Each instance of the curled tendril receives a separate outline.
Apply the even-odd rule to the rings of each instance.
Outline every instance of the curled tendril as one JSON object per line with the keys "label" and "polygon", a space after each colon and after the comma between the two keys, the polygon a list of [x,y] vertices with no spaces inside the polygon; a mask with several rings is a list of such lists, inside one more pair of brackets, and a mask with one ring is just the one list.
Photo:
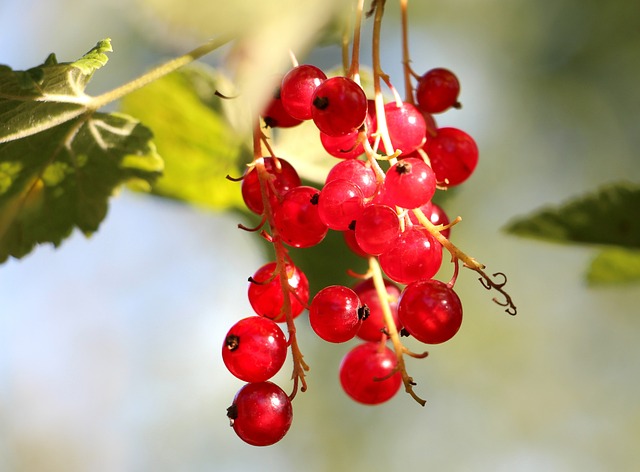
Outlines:
{"label": "curled tendril", "polygon": [[478,279],[484,287],[488,290],[494,289],[501,293],[504,298],[504,302],[494,297],[493,302],[503,307],[506,307],[505,312],[513,316],[517,314],[517,309],[510,295],[503,288],[507,282],[507,276],[501,272],[492,273],[492,278],[501,278],[502,282],[495,281],[480,269],[475,270],[482,276]]}

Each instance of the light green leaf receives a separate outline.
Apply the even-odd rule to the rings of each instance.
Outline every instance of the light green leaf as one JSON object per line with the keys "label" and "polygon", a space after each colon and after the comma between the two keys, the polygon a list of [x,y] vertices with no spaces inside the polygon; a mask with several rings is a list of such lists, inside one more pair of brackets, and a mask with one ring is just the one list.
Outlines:
{"label": "light green leaf", "polygon": [[0,143],[7,142],[29,136],[51,128],[77,117],[86,112],[91,99],[84,91],[94,72],[107,62],[106,52],[112,51],[110,40],[106,39],[101,41],[81,58],[73,63],[58,63],[53,53],[42,64],[26,71],[13,71],[9,66],[0,66]]}
{"label": "light green leaf", "polygon": [[535,238],[556,242],[602,244],[633,248],[640,248],[640,185],[623,182],[604,187],[592,194],[580,197],[554,208],[545,208],[525,217],[514,220],[506,228],[507,232],[520,236]]}
{"label": "light green leaf", "polygon": [[587,273],[587,280],[590,284],[594,285],[617,284],[635,282],[640,281],[640,251],[614,248],[600,252],[592,262]]}
{"label": "light green leaf", "polygon": [[242,163],[250,162],[251,155],[242,155],[248,148],[224,117],[230,113],[229,108],[236,103],[233,99],[225,100],[214,95],[217,89],[225,95],[233,95],[232,89],[222,76],[206,66],[191,66],[178,72],[173,73],[125,97],[122,101],[122,110],[139,118],[154,130],[156,144],[165,162],[165,174],[152,186],[152,193],[212,209],[243,208],[239,184],[225,179],[226,174],[236,177],[242,175]]}
{"label": "light green leaf", "polygon": [[29,253],[37,244],[50,242],[56,247],[77,227],[87,235],[97,230],[107,212],[108,199],[122,183],[133,180],[151,183],[162,171],[162,162],[151,142],[152,134],[148,129],[132,118],[124,115],[96,113],[90,116],[83,116],[28,137],[0,144],[0,263],[11,256],[19,258]]}

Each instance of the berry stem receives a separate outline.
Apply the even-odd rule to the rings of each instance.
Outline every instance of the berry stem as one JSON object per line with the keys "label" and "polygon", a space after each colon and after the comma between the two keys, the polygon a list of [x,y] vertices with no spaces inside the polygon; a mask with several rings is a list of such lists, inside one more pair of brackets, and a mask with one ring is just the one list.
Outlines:
{"label": "berry stem", "polygon": [[351,78],[360,84],[359,75],[360,42],[362,18],[364,6],[364,0],[359,0],[356,9],[356,15],[353,33],[353,40],[351,60],[350,66],[347,75],[347,77]]}
{"label": "berry stem", "polygon": [[279,278],[283,294],[283,311],[285,316],[289,337],[288,343],[291,350],[293,362],[293,369],[292,376],[294,387],[288,399],[293,400],[299,388],[303,393],[307,388],[305,377],[305,372],[309,370],[309,366],[304,362],[302,353],[297,342],[296,329],[293,317],[290,296],[294,291],[290,285],[287,270],[288,253],[274,223],[274,215],[267,189],[271,178],[265,167],[262,155],[262,143],[267,141],[258,124],[254,129],[253,137],[254,155],[254,164],[258,175],[264,210],[264,216],[271,229],[270,241],[273,245],[276,258],[276,273]]}
{"label": "berry stem", "polygon": [[402,58],[405,92],[405,102],[412,104],[414,104],[413,89],[411,80],[412,74],[411,74],[408,33],[408,0],[400,0],[401,16],[402,42]]}
{"label": "berry stem", "polygon": [[414,357],[426,357],[427,353],[419,354],[410,353],[400,340],[400,337],[393,318],[389,304],[388,296],[379,263],[375,257],[369,257],[369,270],[373,280],[385,321],[388,335],[392,342],[397,359],[397,363],[396,370],[400,372],[405,387],[405,391],[408,393],[422,406],[426,405],[426,400],[422,399],[414,392],[413,387],[415,384],[412,377],[407,373],[404,361],[404,353]]}
{"label": "berry stem", "polygon": [[[419,209],[412,210],[422,226],[430,232],[450,253],[454,262],[458,260],[463,262],[464,266],[476,272],[481,276],[479,280],[487,290],[493,289],[497,291],[504,297],[504,302],[494,298],[493,301],[497,304],[504,307],[506,312],[511,315],[516,315],[517,309],[510,295],[502,288],[507,284],[506,276],[500,272],[492,274],[494,278],[499,277],[503,278],[503,282],[498,282],[484,272],[485,266],[466,254],[440,233],[445,227],[442,225],[434,225],[424,213]],[[455,224],[462,219],[458,217],[454,222]]]}

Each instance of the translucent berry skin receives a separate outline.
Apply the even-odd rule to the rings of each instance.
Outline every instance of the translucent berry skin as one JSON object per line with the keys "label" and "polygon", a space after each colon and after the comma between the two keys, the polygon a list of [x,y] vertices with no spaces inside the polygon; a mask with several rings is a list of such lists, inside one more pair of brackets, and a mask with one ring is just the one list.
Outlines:
{"label": "translucent berry skin", "polygon": [[[369,316],[363,322],[357,334],[357,337],[366,341],[380,341],[383,335],[382,330],[386,328],[385,320],[381,306],[381,302],[376,290],[372,279],[368,279],[352,287],[354,291],[358,296],[362,305],[366,305],[369,309]],[[385,279],[384,281],[390,310],[397,330],[401,330],[397,311],[397,304],[401,289],[394,283]]]}
{"label": "translucent berry skin", "polygon": [[232,404],[227,410],[227,415],[234,430],[239,437],[248,444],[256,446],[266,446],[274,444],[282,439],[290,428],[293,418],[293,412],[291,403],[285,392],[278,386],[270,382],[260,382],[258,383],[249,383],[242,387],[236,394]]}
{"label": "translucent berry skin", "polygon": [[458,79],[455,74],[447,69],[441,68],[436,68],[428,71],[419,78],[416,90],[416,98],[419,108],[429,113],[440,113],[452,107],[461,107],[457,101],[460,90],[460,85]]}
{"label": "translucent berry skin", "polygon": [[429,232],[418,226],[413,226],[407,228],[397,239],[396,243],[387,251],[379,256],[380,266],[388,277],[398,283],[408,284],[419,279],[427,279],[433,277],[439,270],[442,260],[442,247]]}
{"label": "translucent berry skin", "polygon": [[342,232],[345,243],[350,250],[355,254],[361,257],[365,257],[365,258],[369,257],[369,254],[362,250],[358,244],[355,235],[355,230],[351,229],[348,229]]}
{"label": "translucent berry skin", "polygon": [[339,375],[342,388],[351,398],[360,403],[371,405],[379,404],[389,400],[397,393],[402,382],[401,376],[399,372],[391,374],[395,368],[397,363],[396,355],[392,350],[378,342],[368,342],[357,346],[347,353],[340,364]]}
{"label": "translucent berry skin", "polygon": [[287,113],[294,118],[301,120],[308,120],[312,118],[312,105],[313,95],[316,89],[327,77],[321,69],[311,65],[300,65],[292,69],[284,76],[281,84],[280,93],[282,104]]}
{"label": "translucent berry skin", "polygon": [[456,128],[448,127],[437,129],[437,135],[428,139],[423,148],[429,157],[434,172],[438,182],[446,186],[455,186],[460,184],[468,179],[476,168],[478,161],[478,148],[473,138],[463,131]]}
{"label": "translucent berry skin", "polygon": [[426,134],[426,124],[422,114],[414,105],[407,103],[403,103],[399,108],[395,101],[385,104],[384,108],[389,134],[394,150],[400,150],[405,155],[417,150],[424,143]]}
{"label": "translucent berry skin", "polygon": [[362,143],[358,143],[359,133],[358,129],[340,136],[331,136],[324,133],[320,132],[320,140],[322,145],[327,152],[334,157],[345,159],[354,159],[363,154],[364,152],[364,147]]}
{"label": "translucent berry skin", "polygon": [[287,340],[282,330],[274,321],[260,316],[252,316],[239,320],[228,332],[222,347],[222,356],[224,364],[232,374],[238,378],[247,382],[263,382],[274,376],[280,369],[285,361],[287,353]]}
{"label": "translucent berry skin", "polygon": [[361,249],[370,255],[379,255],[391,248],[395,243],[400,233],[400,225],[398,217],[395,210],[386,205],[375,204],[366,205],[360,216],[356,221],[355,232],[356,241]]}
{"label": "translucent berry skin", "polygon": [[298,186],[288,191],[283,198],[282,203],[274,210],[274,223],[280,236],[285,243],[293,247],[304,248],[313,246],[322,241],[328,232],[328,227],[321,221],[318,211],[318,190],[308,186]]}
{"label": "translucent berry skin", "polygon": [[384,184],[385,200],[393,205],[408,209],[418,208],[431,200],[436,191],[436,179],[433,170],[421,159],[413,157],[409,157],[399,161],[387,171]]}
{"label": "translucent berry skin", "polygon": [[325,185],[320,192],[318,204],[318,210],[320,218],[330,229],[342,231],[347,229],[352,222],[358,218],[364,206],[364,197],[359,187],[349,181],[342,179],[332,181]]}
{"label": "translucent berry skin", "polygon": [[272,128],[290,128],[299,125],[303,121],[293,117],[287,112],[282,104],[282,102],[279,89],[278,90],[274,97],[270,100],[262,114],[262,116],[266,126]]}
{"label": "translucent berry skin", "polygon": [[364,161],[356,160],[347,160],[338,163],[332,167],[327,176],[325,181],[325,185],[334,180],[343,179],[350,181],[360,188],[365,198],[372,198],[376,192],[377,186],[376,176],[374,172]]}
{"label": "translucent berry skin", "polygon": [[429,344],[439,344],[451,339],[458,331],[462,322],[462,305],[460,299],[451,287],[437,280],[420,280],[410,284],[404,289],[399,300],[398,313],[400,321],[404,329],[421,342]]}
{"label": "translucent berry skin", "polygon": [[[267,185],[267,191],[270,197],[276,201],[284,195],[289,189],[301,185],[301,180],[297,172],[289,162],[283,159],[278,159],[279,167],[273,158],[269,157],[263,158],[265,169],[273,178],[270,185]],[[263,214],[264,208],[257,169],[253,166],[245,175],[242,181],[241,188],[242,197],[248,209],[259,215]]]}
{"label": "translucent berry skin", "polygon": [[[248,299],[255,312],[259,315],[278,322],[286,322],[285,316],[282,311],[284,299],[279,276],[275,274],[276,262],[270,262],[258,269],[251,278],[254,282],[249,282],[248,293]],[[294,318],[300,315],[304,309],[309,299],[309,284],[306,275],[296,266],[287,263],[286,267],[288,278],[288,282],[294,292],[289,295],[292,313]]]}
{"label": "translucent berry skin", "polygon": [[309,323],[316,334],[325,341],[336,343],[342,343],[354,338],[361,326],[364,311],[361,309],[360,300],[355,292],[347,287],[335,285],[326,287],[318,292],[313,299],[309,308]]}
{"label": "translucent berry skin", "polygon": [[364,122],[367,115],[367,98],[362,88],[354,81],[346,77],[331,77],[322,82],[315,90],[312,100],[312,118],[315,124],[320,131],[330,136],[341,136],[358,129]]}

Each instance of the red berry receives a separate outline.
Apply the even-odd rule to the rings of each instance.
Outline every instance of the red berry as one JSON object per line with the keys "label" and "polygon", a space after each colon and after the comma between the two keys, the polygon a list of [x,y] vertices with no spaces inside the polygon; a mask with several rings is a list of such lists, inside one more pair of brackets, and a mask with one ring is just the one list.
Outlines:
{"label": "red berry", "polygon": [[285,195],[280,205],[274,212],[274,221],[276,229],[284,242],[292,247],[305,248],[313,246],[322,241],[328,232],[328,227],[321,221],[318,211],[318,199],[319,191],[313,187],[305,186],[299,186],[289,190]]}
{"label": "red berry", "polygon": [[[267,186],[267,191],[270,198],[278,199],[282,197],[288,190],[301,184],[300,178],[293,166],[287,161],[281,158],[277,160],[270,157],[263,158],[265,169],[272,178],[271,182]],[[253,212],[260,215],[264,212],[264,208],[258,175],[258,173],[255,167],[251,167],[245,174],[241,186],[241,191],[243,199],[248,208]]]}
{"label": "red berry", "polygon": [[401,324],[406,331],[420,341],[429,344],[439,344],[452,338],[458,331],[462,322],[462,305],[460,299],[450,286],[437,280],[430,279],[417,281],[407,285],[401,295],[398,305],[398,313]]}
{"label": "red berry", "polygon": [[374,171],[364,161],[356,160],[347,160],[338,163],[332,167],[327,176],[325,181],[325,185],[334,180],[343,179],[347,180],[355,184],[362,191],[364,198],[370,198],[375,194],[377,187],[376,177]]}
{"label": "red berry", "polygon": [[322,70],[312,65],[300,65],[290,70],[283,78],[280,90],[280,95],[284,109],[293,117],[300,120],[308,120],[312,118],[312,98],[316,88],[327,78]]}
{"label": "red berry", "polygon": [[[276,272],[276,262],[270,262],[258,269],[252,277],[248,289],[248,298],[252,307],[257,314],[278,322],[286,322],[285,316],[282,310],[284,298],[279,276]],[[301,270],[292,264],[287,264],[286,268],[288,279],[288,283],[294,292],[289,295],[293,318],[299,316],[304,309],[309,299],[309,286],[307,278]]]}
{"label": "red berry", "polygon": [[422,114],[415,106],[408,103],[403,103],[398,107],[395,101],[386,103],[384,107],[388,131],[394,150],[399,150],[406,155],[416,150],[423,144],[426,134],[426,124]]}
{"label": "red berry", "polygon": [[[430,221],[434,225],[446,225],[450,224],[450,220],[444,210],[438,205],[432,202],[428,202],[427,204],[421,206],[420,209],[423,213]],[[417,218],[413,212],[409,212],[409,216],[411,221],[415,226],[420,224]],[[441,233],[445,238],[449,238],[451,229],[450,227],[441,231]]]}
{"label": "red berry", "polygon": [[407,209],[412,209],[417,208],[430,201],[434,194],[436,189],[436,179],[433,170],[421,159],[412,157],[408,157],[399,161],[387,171],[384,186],[384,195],[385,201],[392,205],[398,206]]}
{"label": "red berry", "polygon": [[452,107],[461,107],[457,100],[460,90],[460,84],[455,74],[448,70],[443,68],[435,68],[425,73],[418,81],[416,92],[416,97],[419,107],[426,112],[431,113],[440,113]]}
{"label": "red berry", "polygon": [[364,122],[367,115],[367,98],[361,87],[354,81],[346,77],[332,77],[321,83],[315,90],[312,100],[312,119],[320,131],[330,136],[341,136],[358,129]]}
{"label": "red berry", "polygon": [[287,112],[282,104],[282,101],[280,97],[280,90],[279,88],[267,105],[261,116],[262,116],[266,126],[272,128],[288,128],[296,126],[303,121],[293,117]]}
{"label": "red berry", "polygon": [[361,190],[353,183],[343,179],[338,179],[330,182],[324,186],[319,195],[318,210],[320,218],[330,229],[337,230],[347,230],[350,224],[358,218],[364,206],[364,197]]}
{"label": "red berry", "polygon": [[364,207],[360,217],[356,220],[355,233],[356,241],[362,250],[371,255],[379,255],[386,251],[394,245],[400,233],[400,225],[397,213],[390,206],[379,204],[371,204]]}
{"label": "red berry", "polygon": [[353,338],[359,330],[363,320],[368,316],[368,309],[360,305],[360,300],[354,291],[347,287],[336,285],[326,287],[318,292],[311,302],[309,309],[309,323],[316,334],[326,341],[336,343],[344,342]]}
{"label": "red berry", "polygon": [[432,168],[435,173],[438,183],[442,183],[447,186],[455,186],[467,180],[477,166],[478,160],[478,148],[473,138],[463,131],[456,128],[446,127],[437,130],[437,136],[429,138],[423,148],[426,152],[429,158]]}
{"label": "red berry", "polygon": [[358,244],[355,235],[355,230],[350,228],[342,232],[345,243],[350,250],[355,254],[361,257],[365,257],[365,258],[369,257],[369,254],[362,250]]}
{"label": "red berry", "polygon": [[274,321],[260,316],[253,316],[243,319],[234,324],[227,334],[222,349],[222,355],[223,361],[230,372],[238,378],[247,382],[260,382],[268,380],[276,374],[285,362],[287,351],[287,341],[283,332]]}
{"label": "red berry", "polygon": [[437,273],[441,265],[442,259],[442,247],[431,234],[421,227],[413,226],[406,229],[397,239],[393,246],[379,256],[380,266],[388,277],[401,284],[408,284],[419,279],[429,279]]}
{"label": "red berry", "polygon": [[361,403],[371,405],[383,403],[393,397],[398,391],[402,382],[400,372],[393,372],[397,364],[396,354],[387,347],[377,342],[368,342],[357,346],[347,353],[341,363],[339,372],[340,380],[343,390],[354,400]]}
{"label": "red berry", "polygon": [[[369,315],[363,322],[357,334],[358,337],[366,341],[380,341],[382,337],[382,330],[387,329],[382,309],[382,303],[379,298],[372,279],[368,279],[353,287],[354,292],[358,295],[361,305],[366,305],[369,309]],[[399,287],[394,283],[385,279],[384,282],[388,300],[386,301],[389,305],[390,310],[395,323],[396,329],[400,330],[397,308],[398,298],[401,292]]]}
{"label": "red berry", "polygon": [[291,402],[285,392],[278,386],[270,382],[260,382],[258,383],[249,383],[242,387],[236,394],[232,404],[227,410],[227,415],[234,430],[239,437],[247,443],[256,446],[266,446],[274,444],[283,438],[290,428],[293,418],[293,414]]}

